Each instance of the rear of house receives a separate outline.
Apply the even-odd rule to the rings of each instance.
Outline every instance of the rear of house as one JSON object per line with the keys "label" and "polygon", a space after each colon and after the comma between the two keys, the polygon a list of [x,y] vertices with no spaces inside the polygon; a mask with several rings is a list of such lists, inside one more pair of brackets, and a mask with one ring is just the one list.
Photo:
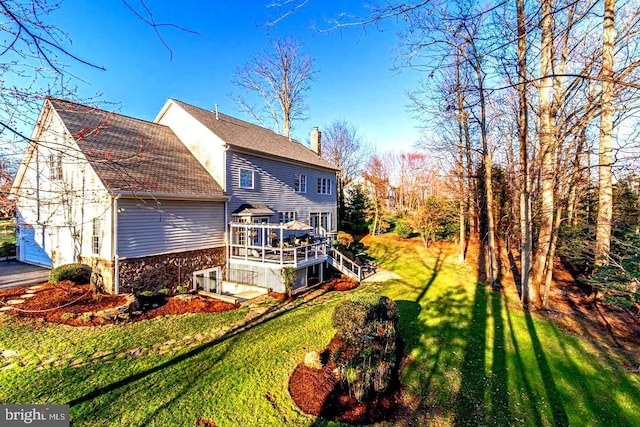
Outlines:
{"label": "rear of house", "polygon": [[252,286],[284,293],[283,269],[292,268],[296,273],[295,289],[323,280],[327,254],[326,244],[336,228],[335,168],[320,157],[321,144],[318,129],[312,132],[312,150],[271,131],[219,113],[203,110],[175,100],[168,101],[154,122],[149,122],[50,97],[46,101],[30,144],[12,190],[17,197],[19,260],[50,267],[73,262],[85,262],[101,274],[107,290],[114,293],[193,287],[220,293],[237,293]]}
{"label": "rear of house", "polygon": [[[282,276],[283,269],[292,268],[296,270],[295,290],[323,280],[327,256],[326,244],[336,230],[337,223],[336,168],[321,158],[321,134],[316,128],[311,134],[311,145],[313,150],[269,130],[214,111],[204,110],[176,100],[169,100],[155,121],[169,126],[178,136],[200,140],[198,144],[185,143],[200,162],[220,184],[229,197],[227,208],[228,227],[227,234],[227,259],[226,286],[241,290],[243,285],[251,285],[280,292],[285,292]],[[295,231],[286,225],[294,220],[304,225]]]}

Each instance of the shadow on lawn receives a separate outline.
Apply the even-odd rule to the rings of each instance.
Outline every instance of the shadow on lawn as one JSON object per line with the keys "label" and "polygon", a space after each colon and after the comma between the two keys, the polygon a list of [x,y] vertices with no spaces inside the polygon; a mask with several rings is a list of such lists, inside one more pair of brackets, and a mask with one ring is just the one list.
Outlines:
{"label": "shadow on lawn", "polygon": [[[194,348],[194,349],[173,358],[157,366],[129,376],[105,386],[96,389],[66,403],[72,408],[83,403],[90,401],[102,395],[125,387],[131,384],[195,356],[210,348],[226,341],[244,331],[248,329],[286,314],[292,308],[298,308],[307,305],[328,291],[318,293],[313,297],[304,297],[303,301],[294,306],[289,303],[284,301],[272,306],[266,311],[252,318],[240,325],[230,330],[220,337]],[[308,293],[315,291],[311,290]]]}

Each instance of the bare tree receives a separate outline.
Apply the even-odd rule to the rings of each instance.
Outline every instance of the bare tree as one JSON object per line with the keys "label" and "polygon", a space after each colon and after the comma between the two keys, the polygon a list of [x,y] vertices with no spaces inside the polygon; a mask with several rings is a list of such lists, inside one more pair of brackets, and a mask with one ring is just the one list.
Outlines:
{"label": "bare tree", "polygon": [[[289,38],[283,39],[275,38],[271,44],[271,50],[254,55],[247,63],[239,67],[235,71],[232,84],[245,91],[250,98],[242,95],[232,94],[227,95],[237,104],[240,111],[247,113],[265,127],[267,120],[272,120],[277,132],[289,138],[293,121],[303,119],[308,107],[305,102],[305,96],[310,87],[309,85],[317,72],[313,57],[302,53],[303,44],[299,41]],[[261,108],[251,101],[256,98],[263,104]]]}
{"label": "bare tree", "polygon": [[336,120],[326,128],[323,135],[322,156],[338,168],[337,180],[338,202],[338,215],[339,227],[341,227],[345,218],[345,188],[349,186],[355,178],[359,176],[364,168],[364,164],[366,160],[366,146],[361,139],[356,127],[343,120]]}
{"label": "bare tree", "polygon": [[596,265],[607,265],[609,261],[609,256],[611,233],[611,224],[613,204],[612,169],[612,149],[614,118],[614,80],[613,76],[615,35],[614,22],[616,0],[605,0],[604,5],[602,65],[601,76],[603,80],[602,87],[601,106],[602,110],[599,149],[599,163],[598,167],[599,177],[599,187],[598,192],[599,198],[595,250],[594,256]]}

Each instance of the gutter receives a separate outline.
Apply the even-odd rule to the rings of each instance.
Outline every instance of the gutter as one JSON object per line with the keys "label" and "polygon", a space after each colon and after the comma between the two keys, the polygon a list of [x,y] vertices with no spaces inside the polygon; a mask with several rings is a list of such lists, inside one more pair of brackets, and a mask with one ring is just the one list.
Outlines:
{"label": "gutter", "polygon": [[115,190],[111,192],[119,197],[132,198],[159,198],[164,199],[187,200],[196,200],[219,201],[227,201],[231,197],[227,196],[193,195],[185,195],[173,193],[150,192],[128,191]]}
{"label": "gutter", "polygon": [[114,259],[114,274],[115,278],[114,283],[114,292],[117,296],[119,293],[120,280],[119,275],[119,257],[117,249],[118,241],[118,199],[122,196],[119,194],[113,198],[113,207],[112,220],[113,224],[112,229],[112,259]]}

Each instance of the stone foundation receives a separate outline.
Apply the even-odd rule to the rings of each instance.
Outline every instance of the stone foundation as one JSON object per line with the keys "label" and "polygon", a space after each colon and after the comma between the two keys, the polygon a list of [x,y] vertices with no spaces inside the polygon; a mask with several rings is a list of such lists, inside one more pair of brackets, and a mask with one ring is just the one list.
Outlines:
{"label": "stone foundation", "polygon": [[226,261],[226,251],[224,247],[200,250],[129,259],[119,260],[119,272],[120,276],[119,293],[137,293],[148,290],[154,292],[165,288],[175,292],[178,286],[182,286],[188,289],[192,289],[192,273],[199,270],[222,266],[224,276]]}

